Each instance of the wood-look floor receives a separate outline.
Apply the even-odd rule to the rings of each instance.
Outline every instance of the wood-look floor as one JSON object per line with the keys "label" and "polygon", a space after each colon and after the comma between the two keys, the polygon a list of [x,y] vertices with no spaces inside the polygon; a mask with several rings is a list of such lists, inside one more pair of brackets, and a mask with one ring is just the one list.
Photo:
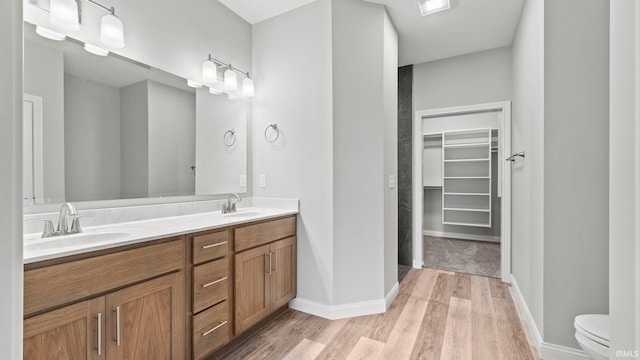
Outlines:
{"label": "wood-look floor", "polygon": [[292,310],[287,310],[256,334],[227,354],[223,359],[284,359],[288,360],[361,359],[371,360],[434,359],[462,359],[519,360],[538,359],[535,349],[529,340],[511,296],[509,287],[496,279],[429,269],[411,269],[401,284],[399,294],[386,313],[332,321]]}

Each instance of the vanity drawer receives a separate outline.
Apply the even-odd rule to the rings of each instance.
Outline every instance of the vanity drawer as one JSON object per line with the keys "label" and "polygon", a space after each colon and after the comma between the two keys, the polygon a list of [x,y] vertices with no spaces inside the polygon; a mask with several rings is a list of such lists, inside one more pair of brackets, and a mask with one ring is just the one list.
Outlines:
{"label": "vanity drawer", "polygon": [[229,249],[229,234],[228,230],[220,231],[193,237],[193,263],[198,264],[218,258],[226,256]]}
{"label": "vanity drawer", "polygon": [[226,343],[230,339],[229,308],[228,302],[226,300],[193,317],[193,347],[194,359],[198,360],[203,358],[215,349]]}
{"label": "vanity drawer", "polygon": [[229,285],[228,272],[228,262],[227,257],[207,263],[193,267],[193,313],[197,313],[210,306],[223,300],[228,299],[228,289]]}
{"label": "vanity drawer", "polygon": [[251,248],[268,243],[272,242],[276,240],[292,236],[296,234],[296,217],[294,216],[237,228],[234,230],[235,240],[235,250],[236,252]]}

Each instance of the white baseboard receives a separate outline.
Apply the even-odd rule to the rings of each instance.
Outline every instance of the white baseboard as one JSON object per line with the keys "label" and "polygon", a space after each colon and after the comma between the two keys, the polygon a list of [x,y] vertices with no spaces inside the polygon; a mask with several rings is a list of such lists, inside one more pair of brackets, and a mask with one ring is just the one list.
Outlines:
{"label": "white baseboard", "polygon": [[481,241],[496,242],[500,242],[500,236],[478,235],[469,234],[446,232],[428,230],[424,230],[422,235],[428,236],[441,237],[459,239]]}
{"label": "white baseboard", "polygon": [[511,286],[513,295],[519,306],[524,314],[528,328],[541,359],[548,360],[579,360],[577,359],[587,360],[591,359],[584,351],[571,348],[550,343],[544,342],[543,343],[541,335],[519,288],[516,280],[511,274]]}
{"label": "white baseboard", "polygon": [[385,312],[399,293],[399,284],[396,282],[384,299],[360,302],[333,306],[298,297],[292,300],[289,304],[289,308],[331,320],[383,313]]}
{"label": "white baseboard", "polygon": [[584,351],[562,346],[554,344],[542,342],[541,358],[545,360],[591,360],[591,357],[587,355]]}
{"label": "white baseboard", "polygon": [[526,322],[529,328],[529,332],[533,338],[534,344],[539,354],[541,354],[542,337],[522,294],[513,275],[511,275],[511,284],[512,292],[520,308],[524,314]]}
{"label": "white baseboard", "polygon": [[421,262],[414,260],[413,263],[413,268],[418,269],[422,269],[423,267],[423,262]]}

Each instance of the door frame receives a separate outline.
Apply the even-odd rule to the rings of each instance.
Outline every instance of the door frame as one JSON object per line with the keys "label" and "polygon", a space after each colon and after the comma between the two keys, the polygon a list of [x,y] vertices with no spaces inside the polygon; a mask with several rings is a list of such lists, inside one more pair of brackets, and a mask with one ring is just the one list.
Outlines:
{"label": "door frame", "polygon": [[[32,153],[32,182],[34,199],[33,200],[34,204],[44,204],[44,171],[43,148],[43,98],[41,97],[28,94],[23,94],[23,103],[30,103],[32,107],[31,141]],[[23,123],[26,121],[23,113]]]}
{"label": "door frame", "polygon": [[416,111],[413,123],[413,179],[412,183],[413,195],[413,268],[422,268],[424,264],[423,253],[423,217],[424,195],[422,177],[423,125],[423,119],[429,117],[458,115],[478,112],[497,111],[502,112],[502,130],[498,140],[501,145],[498,155],[498,161],[504,161],[502,175],[501,220],[501,263],[500,268],[501,280],[506,283],[511,283],[511,163],[504,160],[511,155],[511,131],[512,125],[510,101],[499,102],[444,108]]}

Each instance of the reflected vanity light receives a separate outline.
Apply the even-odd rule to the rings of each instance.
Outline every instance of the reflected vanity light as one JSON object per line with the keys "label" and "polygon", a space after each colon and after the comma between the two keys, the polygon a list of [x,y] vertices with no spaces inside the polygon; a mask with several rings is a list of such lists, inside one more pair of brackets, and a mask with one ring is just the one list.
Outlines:
{"label": "reflected vanity light", "polygon": [[110,13],[102,17],[101,21],[100,38],[101,42],[105,45],[114,48],[122,48],[125,46],[124,37],[124,27],[123,23],[119,18],[115,16],[115,9],[116,8],[112,7],[109,9]]}
{"label": "reflected vanity light", "polygon": [[55,31],[41,26],[36,26],[36,33],[41,36],[45,38],[53,40],[58,41],[64,40],[67,37],[63,34]]}
{"label": "reflected vanity light", "polygon": [[229,100],[240,100],[240,98],[234,95],[230,94],[228,94],[227,97]]}
{"label": "reflected vanity light", "polygon": [[[207,58],[203,63],[202,70],[203,84],[210,87],[210,92],[213,94],[227,93],[229,98],[233,100],[240,99],[243,97],[253,97],[255,92],[254,87],[254,83],[248,73],[240,70],[213,57],[210,53]],[[212,87],[211,85],[218,82],[217,73],[218,68],[226,68],[223,74],[222,90],[218,89],[218,87]],[[242,83],[242,92],[238,91],[238,74],[244,76]]]}
{"label": "reflected vanity light", "polygon": [[192,80],[187,79],[187,84],[189,87],[196,88],[200,88],[204,85],[200,83]]}
{"label": "reflected vanity light", "polygon": [[109,51],[105,49],[99,47],[88,43],[85,43],[84,48],[87,52],[100,56],[104,56],[108,55]]}

